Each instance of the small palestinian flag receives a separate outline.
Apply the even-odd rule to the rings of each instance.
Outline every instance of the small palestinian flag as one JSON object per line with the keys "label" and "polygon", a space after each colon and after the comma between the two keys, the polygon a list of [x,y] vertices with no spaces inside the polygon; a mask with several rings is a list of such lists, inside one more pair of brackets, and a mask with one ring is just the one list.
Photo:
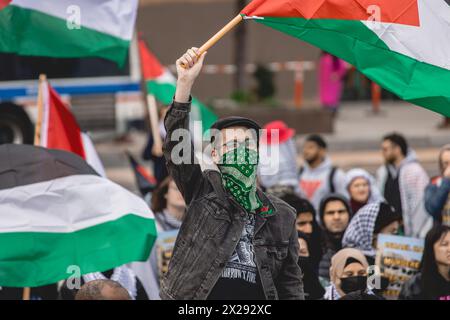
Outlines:
{"label": "small palestinian flag", "polygon": [[[139,45],[142,73],[147,87],[147,92],[154,95],[156,99],[162,104],[167,106],[172,103],[176,88],[176,79],[167,68],[163,67],[156,57],[148,48],[145,42],[140,38]],[[209,129],[213,123],[217,120],[217,116],[209,108],[194,97],[192,99],[192,103],[190,120],[195,121],[202,121],[203,131],[204,132]]]}
{"label": "small palestinian flag", "polygon": [[69,277],[78,270],[81,274],[107,270],[134,261],[146,261],[157,235],[153,213],[142,199],[107,179],[99,176],[81,157],[69,152],[26,145],[17,145],[7,144],[0,147],[0,286],[11,287],[32,287],[50,284]]}
{"label": "small palestinian flag", "polygon": [[42,120],[41,130],[39,133],[39,145],[46,148],[63,150],[72,152],[80,156],[102,176],[106,177],[105,170],[101,161],[90,138],[86,133],[82,132],[74,116],[69,108],[64,103],[56,91],[51,86],[46,79],[39,84],[42,98],[43,119]]}
{"label": "small palestinian flag", "polygon": [[241,12],[243,16],[297,38],[303,40],[347,61],[376,83],[407,101],[450,117],[450,31],[450,5],[448,0],[276,0],[254,0]]}
{"label": "small palestinian flag", "polygon": [[150,192],[152,192],[156,188],[157,182],[156,178],[144,167],[140,164],[137,161],[129,152],[126,153],[131,165],[135,176],[136,182],[142,196],[144,196]]}
{"label": "small palestinian flag", "polygon": [[132,37],[137,13],[138,0],[79,0],[75,1],[69,0],[0,0],[0,52],[14,53],[29,56],[42,56],[62,58],[91,57],[99,57],[111,60],[122,66],[125,61]]}

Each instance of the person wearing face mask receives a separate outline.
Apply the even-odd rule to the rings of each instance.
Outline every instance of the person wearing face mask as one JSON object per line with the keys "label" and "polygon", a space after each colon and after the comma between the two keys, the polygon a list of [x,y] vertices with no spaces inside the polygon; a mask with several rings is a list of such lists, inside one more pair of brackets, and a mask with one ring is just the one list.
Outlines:
{"label": "person wearing face mask", "polygon": [[329,270],[332,256],[342,248],[342,238],[350,220],[351,214],[351,208],[345,197],[337,194],[331,194],[323,199],[320,206],[320,217],[323,230],[322,235],[322,251],[323,255],[319,264],[319,275],[325,286],[328,285],[329,277]]}
{"label": "person wearing face mask", "polygon": [[197,48],[191,48],[176,63],[178,75],[177,86],[174,100],[165,117],[166,136],[163,146],[167,167],[187,205],[187,210],[177,238],[167,273],[163,276],[160,293],[161,299],[180,300],[215,300],[304,299],[301,270],[298,264],[298,238],[295,222],[295,210],[280,199],[266,194],[257,188],[256,176],[259,159],[259,124],[247,118],[233,117],[221,119],[212,125],[210,145],[206,149],[210,168],[206,168],[203,157],[198,164],[191,141],[196,141],[189,130],[189,115],[191,103],[191,89],[202,67],[205,54],[199,55]]}
{"label": "person wearing face mask", "polygon": [[321,244],[322,240],[322,231],[316,220],[316,215],[315,210],[311,203],[308,200],[301,198],[294,194],[286,194],[280,198],[293,207],[297,211],[296,226],[297,231],[302,234],[304,238],[308,240],[309,256],[309,261],[313,271],[317,276],[320,261],[322,257],[322,248]]}
{"label": "person wearing face mask", "polygon": [[369,204],[360,209],[356,215],[352,219],[343,237],[342,241],[343,247],[355,248],[363,252],[370,264],[373,265],[375,261],[377,238],[379,234],[384,234],[399,235],[402,219],[401,213],[397,212],[395,208],[385,202],[379,202],[370,204]]}
{"label": "person wearing face mask", "polygon": [[367,171],[359,168],[349,170],[346,174],[346,182],[345,184],[348,195],[347,195],[350,200],[351,209],[353,214],[356,214],[357,211],[367,204],[377,202],[383,201],[384,199],[377,187],[375,180]]}
{"label": "person wearing face mask", "polygon": [[450,227],[443,225],[435,225],[428,233],[425,239],[425,245],[421,265],[421,271],[406,282],[403,286],[399,296],[399,300],[446,300],[450,301]]}
{"label": "person wearing face mask", "polygon": [[313,267],[311,259],[311,255],[309,249],[312,243],[310,235],[305,233],[301,231],[298,231],[299,251],[299,258],[298,263],[302,271],[303,277],[303,281],[305,296],[305,300],[316,300],[322,298],[325,292],[325,291],[320,282],[318,277],[317,272]]}
{"label": "person wearing face mask", "polygon": [[325,300],[338,300],[348,294],[355,292],[367,292],[367,270],[369,265],[363,253],[356,249],[346,248],[339,251],[332,257],[330,271],[329,269],[331,283],[326,289],[324,297]]}

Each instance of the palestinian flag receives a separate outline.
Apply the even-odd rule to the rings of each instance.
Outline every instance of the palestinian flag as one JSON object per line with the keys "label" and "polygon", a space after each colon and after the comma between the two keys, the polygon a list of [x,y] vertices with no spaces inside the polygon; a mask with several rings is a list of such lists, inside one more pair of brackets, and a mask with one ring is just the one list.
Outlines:
{"label": "palestinian flag", "polygon": [[450,117],[450,5],[448,0],[273,0],[254,0],[241,13],[246,18],[253,18],[255,21],[305,41],[345,60],[353,65],[373,81],[407,101]]}
{"label": "palestinian flag", "polygon": [[[163,67],[158,60],[148,48],[142,38],[139,42],[139,47],[142,71],[143,77],[146,82],[147,90],[148,93],[154,95],[159,102],[164,105],[169,105],[172,103],[176,88],[176,79],[167,68]],[[193,121],[202,121],[203,131],[205,131],[210,128],[213,123],[217,120],[217,116],[206,106],[193,96],[192,101],[191,114],[190,119]]]}
{"label": "palestinian flag", "polygon": [[125,152],[128,158],[133,171],[135,177],[136,183],[142,196],[146,196],[149,192],[153,192],[157,185],[157,181],[155,177],[144,167],[140,164],[137,161],[129,152]]}
{"label": "palestinian flag", "polygon": [[101,176],[106,177],[105,170],[90,138],[86,133],[82,132],[74,116],[61,99],[57,93],[46,80],[39,84],[42,98],[43,115],[39,143],[40,146],[52,149],[57,149],[72,152],[78,155],[88,162]]}
{"label": "palestinian flag", "polygon": [[79,268],[81,274],[107,270],[134,261],[144,261],[148,258],[157,234],[153,213],[142,199],[107,179],[100,177],[83,159],[72,153],[27,145],[6,144],[0,147],[0,286],[13,287],[32,287],[50,284],[71,276],[75,268]]}
{"label": "palestinian flag", "polygon": [[127,56],[129,45],[132,38],[139,0],[79,0],[75,1],[67,0],[14,0],[10,1],[0,0],[0,52],[14,53],[29,56],[42,56],[64,58],[89,57],[100,57],[114,61],[119,65],[123,65]]}

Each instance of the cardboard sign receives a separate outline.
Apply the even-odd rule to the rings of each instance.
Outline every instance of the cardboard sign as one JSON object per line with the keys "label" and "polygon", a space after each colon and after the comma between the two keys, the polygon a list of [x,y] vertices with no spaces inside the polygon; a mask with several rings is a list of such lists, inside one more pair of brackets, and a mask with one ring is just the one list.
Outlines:
{"label": "cardboard sign", "polygon": [[421,261],[424,248],[424,240],[420,239],[398,236],[378,234],[376,262],[377,266],[379,266],[382,274],[389,279],[389,285],[383,293],[384,297],[389,300],[396,300],[398,297],[402,288],[403,284],[407,281],[419,271]]}

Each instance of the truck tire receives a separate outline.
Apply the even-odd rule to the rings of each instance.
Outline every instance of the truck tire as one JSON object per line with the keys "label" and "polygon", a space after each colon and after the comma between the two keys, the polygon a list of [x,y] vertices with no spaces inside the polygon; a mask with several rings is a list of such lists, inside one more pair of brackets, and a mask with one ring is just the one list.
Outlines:
{"label": "truck tire", "polygon": [[19,106],[12,103],[0,103],[0,144],[12,143],[21,144],[33,144],[34,140],[34,127],[30,119],[25,111]]}

